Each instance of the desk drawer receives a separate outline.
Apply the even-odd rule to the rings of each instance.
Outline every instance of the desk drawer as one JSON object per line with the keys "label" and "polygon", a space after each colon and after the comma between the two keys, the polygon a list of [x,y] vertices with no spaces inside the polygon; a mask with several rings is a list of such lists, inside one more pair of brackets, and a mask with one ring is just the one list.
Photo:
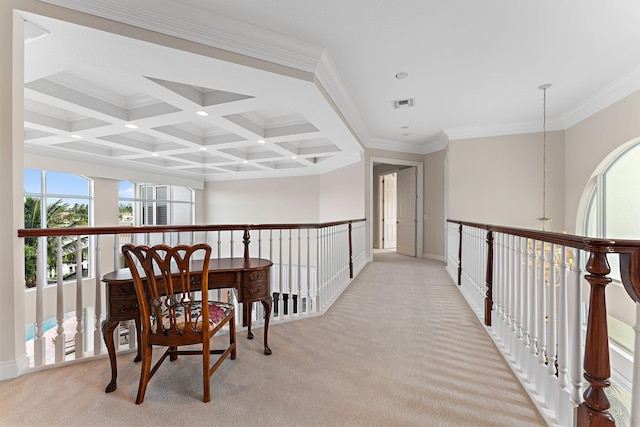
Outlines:
{"label": "desk drawer", "polygon": [[255,284],[250,284],[244,283],[241,288],[241,301],[251,301],[260,300],[264,299],[267,295],[268,291],[268,287],[266,282]]}
{"label": "desk drawer", "polygon": [[257,271],[250,271],[242,273],[242,284],[253,284],[262,283],[266,281],[267,277],[267,272],[261,270]]}
{"label": "desk drawer", "polygon": [[129,320],[138,317],[140,312],[139,304],[135,295],[131,298],[109,298],[108,302],[109,312],[109,320]]}
{"label": "desk drawer", "polygon": [[135,288],[133,282],[129,282],[131,283],[113,284],[107,287],[109,294],[109,298],[113,299],[114,298],[126,298],[132,296],[135,301],[136,297],[136,293]]}

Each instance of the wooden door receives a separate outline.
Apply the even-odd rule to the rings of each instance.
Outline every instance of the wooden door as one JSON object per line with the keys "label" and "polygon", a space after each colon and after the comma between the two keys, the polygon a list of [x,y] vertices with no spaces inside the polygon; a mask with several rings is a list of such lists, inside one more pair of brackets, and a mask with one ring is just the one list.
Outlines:
{"label": "wooden door", "polygon": [[398,171],[397,179],[397,252],[405,255],[416,256],[416,221],[417,199],[417,170],[415,166]]}

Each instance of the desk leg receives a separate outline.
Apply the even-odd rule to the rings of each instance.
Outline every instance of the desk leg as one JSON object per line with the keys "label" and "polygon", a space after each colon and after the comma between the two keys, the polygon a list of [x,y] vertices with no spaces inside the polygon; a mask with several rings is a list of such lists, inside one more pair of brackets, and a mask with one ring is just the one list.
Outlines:
{"label": "desk leg", "polygon": [[265,300],[261,301],[265,311],[264,318],[265,323],[264,330],[264,355],[268,355],[272,354],[272,350],[268,346],[268,332],[271,314],[272,308],[272,304],[273,300],[271,296]]}
{"label": "desk leg", "polygon": [[[264,339],[264,354],[268,355],[272,354],[272,350],[268,346],[268,331],[272,308],[272,298],[270,297],[261,301],[264,308],[265,314]],[[243,303],[243,326],[247,326],[248,329],[247,338],[253,340],[254,336],[251,330],[252,314],[252,303]]]}
{"label": "desk leg", "polygon": [[102,322],[101,327],[103,338],[107,348],[109,356],[111,368],[111,380],[104,391],[107,393],[113,392],[116,388],[117,368],[113,332],[120,322],[116,321],[111,321],[107,322],[106,320]]}
{"label": "desk leg", "polygon": [[243,326],[247,326],[247,339],[252,339],[255,337],[254,336],[251,330],[252,308],[252,304],[254,303],[246,302],[248,303],[243,303]]}

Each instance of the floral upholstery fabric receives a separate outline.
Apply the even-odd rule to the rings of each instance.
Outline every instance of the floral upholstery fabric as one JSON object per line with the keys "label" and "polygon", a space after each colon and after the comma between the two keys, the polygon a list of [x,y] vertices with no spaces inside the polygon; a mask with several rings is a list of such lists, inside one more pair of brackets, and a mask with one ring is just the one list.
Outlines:
{"label": "floral upholstery fabric", "polygon": [[[233,310],[233,306],[229,304],[221,302],[209,302],[209,318],[208,320],[209,330],[214,329],[221,320]],[[190,305],[191,316],[190,317],[192,326],[195,332],[201,332],[203,327],[202,310],[202,301],[193,301]],[[185,307],[180,303],[175,306],[176,327],[179,333],[183,333],[188,319],[185,315]],[[171,324],[170,313],[168,308],[164,308],[161,315],[162,321],[162,326],[165,331],[169,329]],[[151,333],[157,333],[157,317],[153,316],[151,320]]]}

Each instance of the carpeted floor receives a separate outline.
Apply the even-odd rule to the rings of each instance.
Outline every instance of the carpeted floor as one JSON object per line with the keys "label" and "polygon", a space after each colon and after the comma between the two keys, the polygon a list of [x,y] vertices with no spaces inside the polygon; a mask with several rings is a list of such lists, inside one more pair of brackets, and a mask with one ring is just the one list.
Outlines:
{"label": "carpeted floor", "polygon": [[240,333],[238,359],[225,361],[212,379],[212,402],[203,404],[200,364],[198,357],[183,357],[173,363],[166,362],[150,382],[143,405],[134,405],[140,367],[132,362],[134,354],[120,355],[118,389],[109,395],[103,391],[110,377],[109,362],[105,359],[26,375],[0,383],[0,425],[75,426],[145,426],[184,425],[255,426],[501,426],[510,427],[545,426],[544,422],[483,329],[447,275],[442,263],[378,252],[325,316],[272,326],[268,342],[274,353],[270,356],[263,356],[261,334],[250,342]]}

